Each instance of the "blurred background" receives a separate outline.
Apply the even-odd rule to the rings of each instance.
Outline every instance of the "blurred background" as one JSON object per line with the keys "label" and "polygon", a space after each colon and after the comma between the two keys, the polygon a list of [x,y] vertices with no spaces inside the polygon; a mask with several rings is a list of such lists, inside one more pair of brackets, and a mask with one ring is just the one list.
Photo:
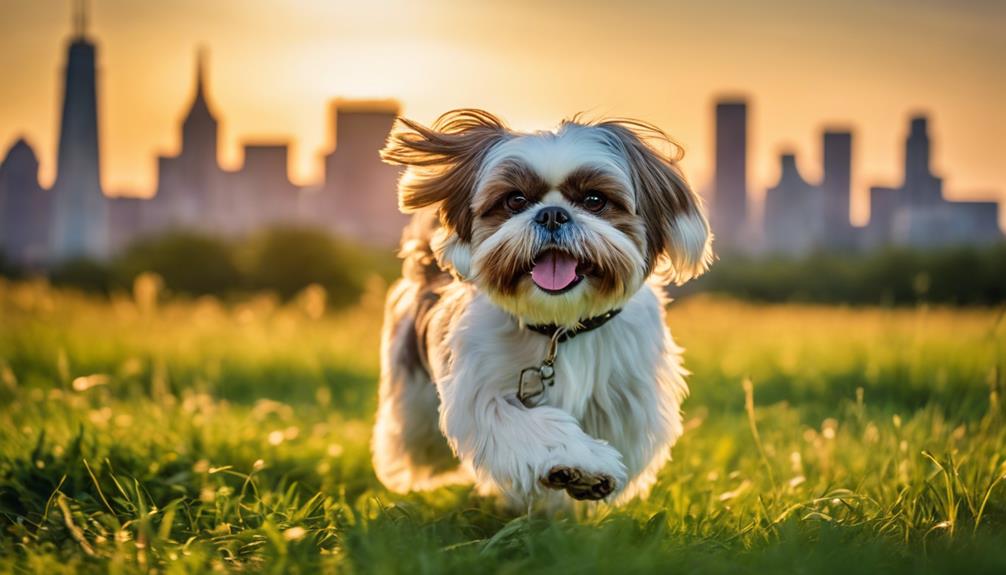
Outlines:
{"label": "blurred background", "polygon": [[579,111],[590,117],[627,116],[653,121],[684,146],[686,173],[708,204],[720,259],[712,272],[677,295],[709,290],[757,300],[908,304],[924,301],[988,305],[1006,298],[1006,250],[1003,246],[1006,132],[1004,4],[987,0],[852,2],[774,0],[755,4],[636,2],[631,9],[601,2],[508,3],[268,1],[4,0],[0,5],[0,247],[0,270],[9,278],[45,276],[54,282],[105,292],[128,286],[142,272],[154,272],[170,293],[230,295],[268,289],[288,298],[310,284],[323,285],[337,302],[352,303],[375,276],[387,282],[398,273],[393,251],[406,218],[395,209],[396,168],[382,164],[377,155],[399,113],[427,123],[449,109],[468,106],[485,108],[524,130],[548,129]]}

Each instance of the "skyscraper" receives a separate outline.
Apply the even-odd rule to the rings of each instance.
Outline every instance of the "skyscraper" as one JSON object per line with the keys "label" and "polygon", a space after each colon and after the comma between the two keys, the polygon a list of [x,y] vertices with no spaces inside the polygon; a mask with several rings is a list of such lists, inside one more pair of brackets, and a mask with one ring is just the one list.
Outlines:
{"label": "skyscraper", "polygon": [[0,245],[8,258],[20,265],[35,266],[43,264],[47,256],[49,240],[48,235],[50,223],[50,199],[51,193],[41,187],[38,180],[39,161],[30,145],[22,138],[12,145],[0,164]]}
{"label": "skyscraper", "polygon": [[1002,233],[998,225],[998,203],[994,201],[951,201],[943,197],[942,179],[932,173],[930,162],[931,151],[927,116],[919,115],[911,118],[905,145],[904,179],[900,188],[871,187],[871,211],[869,225],[864,243],[865,247],[874,247],[886,244],[904,245],[919,248],[929,248],[953,245],[990,243],[1002,241]]}
{"label": "skyscraper", "polygon": [[928,131],[928,122],[926,116],[920,115],[911,118],[909,134],[906,140],[904,181],[903,188],[906,196],[905,201],[912,205],[921,206],[940,203],[942,196],[942,180],[931,173],[930,164],[931,149]]}
{"label": "skyscraper", "polygon": [[775,187],[770,188],[766,191],[764,211],[764,224],[765,246],[769,252],[802,255],[820,247],[824,225],[823,199],[821,195],[821,189],[807,182],[798,171],[795,154],[783,154],[780,158],[780,178]]}
{"label": "skyscraper", "polygon": [[152,227],[156,229],[179,228],[200,229],[218,233],[227,231],[233,206],[225,191],[224,175],[218,161],[219,122],[209,103],[206,75],[206,52],[200,49],[197,56],[193,97],[182,122],[180,150],[176,156],[162,156],[158,158],[158,185],[154,200],[150,207]]}
{"label": "skyscraper", "polygon": [[378,155],[394,125],[399,109],[396,101],[370,101],[336,100],[332,106],[334,123],[335,149],[325,157],[325,184],[312,200],[318,205],[313,216],[321,219],[320,223],[336,234],[373,245],[396,246],[408,218],[400,213],[397,206],[396,185],[400,172],[399,168],[383,163]]}
{"label": "skyscraper", "polygon": [[219,122],[211,109],[207,98],[206,77],[206,50],[200,49],[197,54],[195,94],[182,126],[181,160],[185,169],[193,180],[204,182],[211,178],[219,169],[218,160]]}
{"label": "skyscraper", "polygon": [[825,131],[823,139],[823,176],[821,184],[824,206],[824,242],[830,249],[850,248],[852,243],[852,230],[850,218],[851,183],[851,162],[852,134],[847,131]]}
{"label": "skyscraper", "polygon": [[228,231],[239,235],[248,233],[270,226],[294,223],[296,219],[299,188],[290,181],[288,174],[289,142],[267,142],[244,144],[244,161],[240,170],[229,174],[228,192],[232,201],[232,207],[225,223]]}
{"label": "skyscraper", "polygon": [[746,239],[748,210],[747,203],[747,103],[743,100],[721,100],[716,103],[715,112],[715,170],[714,193],[712,205],[712,227],[717,239],[719,249],[728,251],[743,249]]}
{"label": "skyscraper", "polygon": [[108,253],[107,204],[101,188],[100,174],[96,74],[96,46],[86,38],[87,17],[85,0],[76,0],[74,14],[74,33],[69,46],[65,76],[61,126],[58,149],[57,174],[53,190],[54,214],[51,243],[51,255],[54,262],[80,257],[103,259]]}

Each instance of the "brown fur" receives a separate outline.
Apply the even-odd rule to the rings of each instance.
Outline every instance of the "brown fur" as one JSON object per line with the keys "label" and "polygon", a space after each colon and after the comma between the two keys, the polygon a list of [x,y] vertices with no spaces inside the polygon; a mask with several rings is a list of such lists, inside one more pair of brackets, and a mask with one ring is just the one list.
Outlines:
{"label": "brown fur", "polygon": [[399,184],[399,206],[404,213],[411,213],[426,207],[438,204],[442,221],[464,241],[470,241],[473,216],[470,205],[470,195],[484,156],[492,146],[508,137],[509,132],[503,121],[482,110],[464,109],[445,113],[429,128],[411,120],[399,117],[399,123],[405,127],[394,132],[380,155],[386,162],[412,167]]}
{"label": "brown fur", "polygon": [[[664,132],[652,125],[634,120],[612,120],[596,124],[615,138],[629,162],[638,203],[637,212],[644,220],[648,238],[648,260],[651,270],[666,262],[668,268],[660,271],[664,277],[679,285],[703,273],[712,260],[711,234],[701,206],[701,201],[688,184],[678,165],[683,153]],[[701,246],[685,246],[676,227],[682,218],[694,218],[704,229],[706,240]],[[675,151],[670,155],[662,154],[649,144],[650,141],[664,141]]]}
{"label": "brown fur", "polygon": [[536,202],[549,191],[550,187],[540,176],[528,167],[517,161],[507,160],[500,163],[492,176],[484,185],[483,189],[473,203],[473,209],[478,216],[483,216],[500,209],[505,213],[509,213],[504,202],[511,193],[518,192],[525,196],[530,203]]}
{"label": "brown fur", "polygon": [[604,170],[590,167],[583,167],[569,174],[559,186],[559,190],[572,203],[577,204],[581,203],[589,192],[598,192],[608,199],[608,205],[599,213],[603,215],[613,208],[632,213],[635,207],[636,203],[632,195],[632,190],[626,190],[620,182]]}

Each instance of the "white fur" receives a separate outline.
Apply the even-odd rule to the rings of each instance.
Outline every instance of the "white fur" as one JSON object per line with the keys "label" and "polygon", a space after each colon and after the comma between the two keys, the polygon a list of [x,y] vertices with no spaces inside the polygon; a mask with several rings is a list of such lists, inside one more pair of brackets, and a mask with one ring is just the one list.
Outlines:
{"label": "white fur", "polygon": [[[394,381],[394,366],[386,366],[373,445],[378,476],[388,487],[398,491],[427,489],[460,480],[472,469],[482,487],[505,493],[512,501],[524,503],[530,498],[561,497],[565,494],[546,491],[539,482],[555,464],[613,476],[618,485],[613,497],[617,502],[648,493],[658,472],[670,456],[670,448],[682,432],[680,404],[688,392],[679,352],[665,324],[663,304],[655,289],[645,285],[628,301],[620,315],[594,331],[583,333],[561,344],[555,367],[557,383],[547,391],[545,404],[528,410],[515,399],[520,368],[541,364],[548,338],[523,328],[518,321],[473,289],[456,296],[469,300],[460,315],[450,320],[444,345],[450,354],[436,354],[431,365],[440,400],[439,417],[428,396],[435,388],[427,381]],[[429,471],[444,461],[419,461],[415,456],[437,451],[425,444],[445,441],[464,465],[437,476]],[[386,331],[385,347],[394,346],[396,334]],[[407,289],[407,279],[395,289]]]}
{"label": "white fur", "polygon": [[456,234],[448,233],[446,228],[439,228],[431,240],[431,246],[439,266],[443,269],[452,270],[459,279],[465,280],[471,278],[472,256],[470,246],[460,240]]}
{"label": "white fur", "polygon": [[407,333],[414,328],[408,313],[421,286],[415,282],[401,281],[390,291],[385,311],[385,318],[399,318],[403,321],[386,321],[382,330],[381,363],[382,377],[379,392],[379,407],[372,442],[375,470],[379,480],[391,490],[404,493],[410,490],[430,489],[453,483],[469,481],[471,476],[464,468],[458,469],[450,451],[446,447],[435,420],[427,415],[437,411],[439,399],[427,373],[419,366],[404,368],[403,356],[413,352],[405,347],[414,344]]}
{"label": "white fur", "polygon": [[690,212],[676,216],[670,225],[676,232],[668,235],[672,238],[673,246],[669,253],[658,259],[651,277],[652,280],[665,284],[672,283],[679,285],[691,279],[700,273],[693,270],[704,270],[712,263],[713,255],[710,242],[712,236],[705,218],[698,212]]}
{"label": "white fur", "polygon": [[580,335],[562,344],[556,363],[556,384],[547,391],[546,404],[529,410],[514,400],[520,368],[539,364],[547,346],[547,338],[522,328],[483,296],[476,296],[455,327],[449,345],[456,352],[454,364],[435,367],[441,400],[440,424],[456,453],[469,460],[482,479],[489,480],[507,492],[523,497],[541,492],[540,481],[554,465],[565,465],[614,476],[623,498],[648,491],[660,466],[669,458],[669,447],[681,433],[680,403],[687,391],[676,348],[663,322],[664,314],[654,291],[644,287],[632,298],[620,315],[601,328]]}

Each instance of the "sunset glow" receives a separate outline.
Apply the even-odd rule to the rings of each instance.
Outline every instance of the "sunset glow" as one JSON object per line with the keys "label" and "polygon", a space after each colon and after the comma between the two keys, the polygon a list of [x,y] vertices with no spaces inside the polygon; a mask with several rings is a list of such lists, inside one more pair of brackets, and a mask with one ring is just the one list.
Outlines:
{"label": "sunset glow", "polygon": [[[1006,47],[1006,4],[991,2],[854,1],[841,3],[783,1],[689,5],[650,1],[622,4],[559,2],[542,7],[532,3],[354,2],[244,0],[137,2],[126,0],[93,0],[89,33],[98,45],[103,185],[109,194],[152,195],[158,154],[177,150],[179,122],[192,95],[196,47],[209,49],[209,88],[214,108],[222,121],[222,164],[230,169],[240,165],[241,142],[286,139],[293,142],[290,171],[294,181],[305,186],[321,178],[320,154],[330,149],[329,101],[335,97],[397,98],[408,115],[425,122],[454,107],[469,106],[491,110],[519,128],[544,129],[575,113],[640,117],[660,125],[686,147],[686,172],[701,190],[711,180],[712,98],[723,93],[747,94],[751,107],[751,184],[756,198],[778,177],[778,152],[793,150],[805,178],[819,177],[820,133],[825,125],[853,128],[853,219],[865,222],[867,186],[898,184],[907,119],[915,111],[929,112],[935,144],[934,163],[952,198],[1005,198],[1006,78],[1001,69]],[[62,0],[3,1],[0,30],[0,77],[7,79],[0,94],[0,146],[5,150],[18,135],[25,135],[40,155],[43,185],[51,185],[54,174],[61,69],[70,28],[70,5]]]}

